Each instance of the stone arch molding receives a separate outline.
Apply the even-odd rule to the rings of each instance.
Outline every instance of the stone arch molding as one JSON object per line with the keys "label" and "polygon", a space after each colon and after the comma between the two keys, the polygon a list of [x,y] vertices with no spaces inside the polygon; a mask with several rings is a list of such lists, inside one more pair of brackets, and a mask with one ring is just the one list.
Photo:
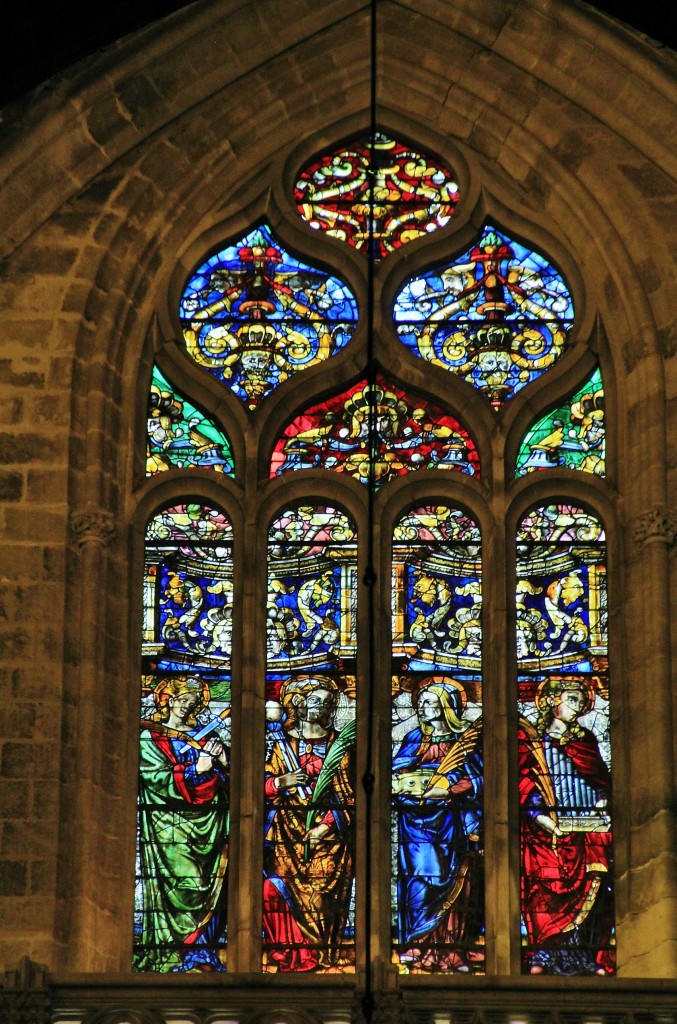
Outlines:
{"label": "stone arch molding", "polygon": [[255,1012],[246,1018],[246,1024],[318,1024],[318,1017],[311,1013],[306,1011],[292,1010],[277,1010],[273,1011],[267,1010],[262,1012]]}
{"label": "stone arch molding", "polygon": [[[251,95],[250,85],[285,66],[292,71],[302,70],[304,104],[316,106],[324,90],[335,99],[337,85],[342,99],[350,92],[350,79],[363,91],[368,57],[368,4],[363,0],[344,0],[328,9],[297,1],[294,16],[280,22],[273,0],[266,0],[250,10],[233,0],[216,6],[205,4],[181,11],[109,48],[105,54],[84,61],[68,74],[69,96],[38,90],[28,118],[30,145],[9,145],[4,159],[13,181],[3,200],[16,209],[16,191],[29,182],[50,185],[22,214],[6,242],[10,247],[31,231],[40,218],[72,197],[110,163],[119,161],[168,123],[233,89]],[[409,104],[437,101],[437,111],[454,102],[447,89],[435,89],[435,77],[421,73],[417,47],[392,46],[393,38],[420,39],[445,70],[446,80],[481,98],[487,63],[493,53],[522,71],[518,78],[564,95],[622,135],[641,139],[643,150],[656,150],[656,138],[647,128],[646,114],[670,117],[669,89],[652,49],[599,14],[538,0],[512,5],[505,0],[482,8],[466,0],[442,17],[434,0],[379,0],[384,52],[382,78],[401,95],[403,81],[412,81],[406,92]],[[588,88],[596,76],[631,65],[636,102],[630,108],[608,88],[602,91]],[[332,61],[316,61],[317,70],[309,74],[308,51],[320,54],[332,38]],[[51,150],[54,157],[48,173],[38,156]],[[540,36],[541,44],[525,54],[525,43]],[[511,93],[507,90],[495,109],[510,105]],[[516,123],[524,112],[525,99],[512,115]],[[506,81],[504,66],[493,87]],[[405,20],[409,36],[396,35]],[[608,30],[600,43],[599,26]],[[456,40],[451,52],[447,48],[450,38]],[[167,70],[178,64],[178,76]],[[471,118],[465,113],[463,129]]]}
{"label": "stone arch molding", "polygon": [[[164,306],[164,273],[220,224],[244,223],[244,209],[289,217],[292,208],[278,186],[298,139],[299,121],[318,146],[364,127],[368,104],[364,39],[365,3],[343,3],[340,23],[304,13],[278,36],[271,51],[253,47],[239,76],[184,76],[167,72],[180,37],[188,36],[187,62],[209,24],[216,48],[225,24],[231,24],[231,48],[248,36],[252,16],[267,24],[264,9],[233,11],[178,13],[161,27],[142,32],[135,49],[122,45],[99,66],[92,61],[75,76],[85,96],[77,117],[50,108],[47,98],[37,104],[32,142],[58,128],[70,147],[54,151],[65,165],[74,148],[83,155],[81,177],[69,172],[69,190],[49,190],[25,210],[35,220],[25,231],[40,234],[40,216],[66,219],[80,253],[87,252],[90,286],[82,301],[85,313],[76,343],[78,357],[76,387],[84,392],[100,386],[107,370],[98,359],[103,351],[128,386],[139,362],[144,327],[159,296]],[[633,129],[632,153],[651,148],[654,162],[659,155],[658,131],[651,147],[608,96],[597,150],[590,148],[588,128],[602,117],[594,98],[556,71],[577,43],[601,75],[632,51],[634,73],[642,87],[633,111],[651,100],[652,121],[660,120],[664,83],[637,41],[611,34],[591,52],[591,21],[567,6],[530,0],[514,11],[504,3],[480,17],[474,4],[462,3],[440,23],[435,5],[382,2],[379,6],[383,55],[379,81],[383,121],[439,151],[448,149],[448,139],[471,169],[471,182],[483,181],[498,198],[479,202],[476,210],[500,205],[541,225],[585,264],[591,292],[603,303],[614,338],[610,348],[620,376],[637,365],[637,350],[628,339],[641,335],[646,388],[659,379],[654,360],[661,343],[671,344],[658,323],[665,313],[657,295],[652,309],[625,232],[627,201],[633,183],[609,162],[609,153],[620,153]],[[430,70],[424,72],[394,39],[405,13],[430,57]],[[651,236],[656,262],[671,261],[657,222],[648,225],[647,198],[638,187],[634,213]],[[19,162],[8,150],[9,195],[34,186],[30,161]],[[110,431],[93,402],[82,421],[76,413],[72,425],[76,434]],[[544,25],[549,31],[549,62],[529,42]],[[470,215],[473,185],[450,230],[457,231]],[[329,47],[334,60],[311,63],[312,52]],[[635,175],[647,191],[646,168],[638,165]],[[341,96],[342,121],[335,123],[336,95]],[[98,495],[78,493],[77,502],[100,500]],[[660,174],[653,163],[654,191],[660,192]],[[302,74],[305,88],[298,88],[293,73]],[[319,242],[305,234],[308,252]],[[265,198],[273,181],[274,204]],[[440,249],[449,237],[432,241]],[[321,97],[332,96],[331,111]]]}

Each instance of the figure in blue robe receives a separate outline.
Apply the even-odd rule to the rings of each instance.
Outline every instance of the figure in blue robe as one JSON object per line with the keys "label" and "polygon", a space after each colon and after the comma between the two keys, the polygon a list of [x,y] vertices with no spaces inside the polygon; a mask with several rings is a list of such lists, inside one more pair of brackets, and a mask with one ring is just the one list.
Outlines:
{"label": "figure in blue robe", "polygon": [[481,835],[481,794],[482,788],[481,721],[469,725],[462,721],[465,693],[460,685],[448,677],[434,676],[423,680],[414,702],[420,725],[405,736],[393,759],[393,795],[398,824],[398,945],[401,964],[415,971],[470,971],[469,958],[478,970],[482,953],[476,946],[481,930],[480,909],[482,901],[479,854]]}

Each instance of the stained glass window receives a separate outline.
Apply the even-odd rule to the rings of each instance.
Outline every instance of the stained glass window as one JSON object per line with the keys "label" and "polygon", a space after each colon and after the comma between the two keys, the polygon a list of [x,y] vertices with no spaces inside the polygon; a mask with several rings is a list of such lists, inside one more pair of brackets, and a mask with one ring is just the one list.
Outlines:
{"label": "stained glass window", "polygon": [[263,969],[267,972],[353,972],[355,961],[355,823],[354,819],[356,678],[355,674],[357,595],[356,531],[349,517],[331,506],[311,505],[287,509],[276,517],[269,530],[263,914]]}
{"label": "stained glass window", "polygon": [[[269,974],[354,974],[366,953],[384,949],[401,975],[483,974],[493,964],[507,970],[512,941],[491,931],[499,921],[520,933],[523,973],[612,974],[614,956],[605,534],[597,515],[555,496],[525,513],[517,529],[514,634],[503,602],[512,570],[497,559],[509,496],[500,473],[480,475],[480,441],[496,467],[506,455],[509,428],[499,415],[492,430],[460,421],[452,397],[465,390],[464,418],[481,402],[465,385],[476,389],[496,412],[512,399],[521,423],[530,423],[514,460],[517,478],[553,466],[605,477],[604,388],[599,367],[556,407],[539,402],[539,388],[520,393],[565,355],[575,316],[569,286],[548,258],[489,222],[466,251],[450,243],[447,259],[430,268],[423,237],[448,225],[459,196],[448,165],[379,131],[374,137],[332,147],[297,174],[294,201],[309,226],[378,260],[419,238],[392,308],[375,301],[361,322],[355,294],[335,273],[302,261],[264,223],[206,255],[185,286],[178,306],[183,335],[174,358],[208,373],[252,412],[245,435],[247,471],[235,478],[233,454],[222,424],[235,405],[226,392],[217,418],[202,410],[199,386],[181,393],[156,365],[151,375],[146,436],[148,493],[161,493],[146,529],[140,712],[140,768],[134,920],[134,968],[143,972],[223,972],[232,965]],[[483,717],[484,604],[492,633],[494,667],[515,644],[517,714]],[[244,808],[229,869],[232,704],[237,723],[249,708],[258,773],[232,766],[233,804]],[[202,497],[168,499],[174,468],[216,470],[190,477],[229,508],[247,509],[247,528],[235,534],[225,513]],[[495,783],[484,798],[484,728],[489,750],[519,755],[518,779],[499,785],[503,764],[488,763]],[[339,385],[312,373],[297,390],[298,375],[348,346],[350,366]],[[519,822],[520,903],[509,882],[513,857],[502,860],[506,828]],[[458,376],[449,394],[433,401],[425,387],[426,363]],[[507,670],[491,674],[487,700],[502,709],[511,677]],[[254,892],[230,894],[237,944],[228,948],[227,885],[251,885],[251,861]],[[382,269],[372,263],[358,294],[381,296]],[[485,917],[485,823],[492,893],[499,905]],[[390,758],[390,794],[367,781]],[[234,599],[244,622],[231,670]],[[357,719],[371,709],[366,748],[357,748]],[[263,566],[254,524],[264,524],[268,552]],[[246,582],[234,578],[233,548],[247,565]],[[370,885],[358,875],[378,850]],[[493,525],[482,549],[479,518]],[[402,373],[418,359],[411,386]],[[279,401],[261,403],[282,384]],[[296,481],[290,473],[317,470]],[[529,399],[530,419],[518,407]]]}
{"label": "stained glass window", "polygon": [[[362,380],[345,391],[309,408],[289,424],[276,444],[271,461],[271,477],[301,469],[321,468],[348,473],[362,483],[368,484],[372,473],[376,488],[396,477],[422,469],[454,470],[479,477],[479,456],[473,440],[457,420],[429,401],[409,394],[379,377],[373,386]],[[370,426],[370,402],[375,409]]]}
{"label": "stained glass window", "polygon": [[331,151],[312,162],[301,174],[296,184],[294,196],[299,212],[309,225],[341,240],[368,254],[370,250],[373,258],[380,259],[408,242],[446,226],[459,199],[458,187],[450,171],[443,163],[378,131],[373,139],[365,138]]}
{"label": "stained glass window", "polygon": [[537,421],[526,435],[518,453],[516,475],[521,476],[536,470],[559,467],[575,469],[601,476],[605,476],[605,446],[604,395],[601,373],[598,367],[588,380],[563,404]]}
{"label": "stained glass window", "polygon": [[610,784],[609,702],[605,534],[597,517],[575,505],[554,504],[532,509],[518,528],[516,605],[519,708],[519,797],[521,812],[521,889],[523,968],[526,972],[561,975],[613,973],[614,961]]}
{"label": "stained glass window", "polygon": [[476,244],[452,262],[411,278],[396,298],[393,314],[401,340],[417,356],[457,374],[486,396],[496,409],[553,365],[563,354],[569,332],[573,324],[573,306],[568,287],[555,267],[542,255],[521,245],[494,227],[486,226]]}
{"label": "stained glass window", "polygon": [[393,958],[401,973],[484,972],[484,915],[482,799],[483,783],[482,732],[482,573],[480,533],[474,521],[459,510],[433,504],[413,509],[400,520],[394,531],[392,578],[392,863],[391,886]]}
{"label": "stained glass window", "polygon": [[154,365],[148,403],[146,476],[151,476],[172,468],[205,468],[228,474],[233,474],[233,461],[229,443],[224,433],[202,412],[170,384],[158,367]]}
{"label": "stained glass window", "polygon": [[270,392],[294,374],[328,358],[348,343],[356,326],[357,304],[348,287],[336,277],[302,262],[282,247],[264,224],[234,244],[222,249],[200,265],[185,287],[180,305],[180,313],[186,349],[190,358],[230,389],[251,409],[255,409]]}
{"label": "stained glass window", "polygon": [[140,722],[140,752],[134,935],[134,969],[142,971],[224,971],[226,967],[226,884],[228,860],[229,815],[232,600],[232,529],[222,512],[195,502],[166,507],[149,522],[146,533]]}

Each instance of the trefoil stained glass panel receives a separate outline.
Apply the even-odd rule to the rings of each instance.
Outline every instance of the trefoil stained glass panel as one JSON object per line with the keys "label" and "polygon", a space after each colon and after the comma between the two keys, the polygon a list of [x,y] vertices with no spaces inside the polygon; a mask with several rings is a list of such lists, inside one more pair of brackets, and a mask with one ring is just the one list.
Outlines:
{"label": "trefoil stained glass panel", "polygon": [[180,315],[187,352],[191,359],[231,390],[251,409],[256,408],[271,391],[296,373],[328,358],[346,345],[354,332],[358,315],[356,300],[349,288],[335,276],[302,262],[285,249],[274,237],[269,226],[262,225],[234,244],[225,247],[201,264],[185,286],[180,305]]}
{"label": "trefoil stained glass panel", "polygon": [[227,437],[210,419],[170,384],[158,367],[154,365],[148,401],[146,477],[174,468],[206,468],[232,476],[234,470],[232,453]]}
{"label": "trefoil stained glass panel", "polygon": [[476,523],[462,511],[437,504],[414,508],[399,520],[394,533],[392,579],[392,862],[391,889],[393,960],[401,973],[484,973],[483,792],[482,719],[482,580],[481,537]]}
{"label": "trefoil stained glass panel", "polygon": [[604,393],[601,372],[598,367],[588,380],[563,404],[537,421],[527,433],[519,450],[516,467],[516,476],[522,476],[537,470],[560,467],[574,469],[605,477],[606,435],[604,413]]}
{"label": "trefoil stained glass panel", "polygon": [[378,260],[406,243],[446,226],[460,197],[451,170],[435,159],[378,131],[373,140],[365,138],[331,151],[315,160],[299,175],[293,195],[299,212],[309,225],[343,241],[362,251]]}
{"label": "trefoil stained glass panel", "polygon": [[357,569],[355,528],[348,516],[333,507],[309,505],[287,509],[275,518],[269,533],[268,562],[268,624],[267,649],[263,919],[263,969],[265,973],[290,972],[347,973],[355,970],[355,759]]}
{"label": "trefoil stained glass panel", "polygon": [[149,522],[146,533],[140,722],[140,750],[134,934],[134,970],[159,972],[226,971],[227,930],[226,913],[229,819],[232,598],[232,529],[222,512],[195,502],[166,507]]}
{"label": "trefoil stained glass panel", "polygon": [[516,608],[519,727],[518,731],[523,969],[526,973],[560,975],[602,975],[614,972],[612,823],[610,809],[610,736],[605,535],[598,518],[578,506],[560,503],[532,509],[518,527]]}
{"label": "trefoil stained glass panel", "polygon": [[562,356],[573,321],[573,306],[569,290],[562,276],[544,256],[519,244],[494,227],[487,225],[477,243],[456,259],[410,279],[395,300],[393,315],[401,341],[417,356],[457,374],[477,389],[497,408],[548,369]]}
{"label": "trefoil stained glass panel", "polygon": [[375,486],[380,487],[390,479],[423,469],[453,470],[478,477],[480,471],[478,450],[469,434],[456,419],[426,399],[409,395],[401,388],[378,378],[373,386],[363,380],[341,393],[310,407],[287,426],[275,446],[271,462],[271,477],[302,469],[321,468],[349,474],[362,483],[368,484],[372,473]]}

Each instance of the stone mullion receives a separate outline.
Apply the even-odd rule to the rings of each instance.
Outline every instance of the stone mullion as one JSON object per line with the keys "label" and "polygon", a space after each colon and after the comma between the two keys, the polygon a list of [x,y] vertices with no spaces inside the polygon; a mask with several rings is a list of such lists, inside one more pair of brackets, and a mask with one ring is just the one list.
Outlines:
{"label": "stone mullion", "polygon": [[[371,859],[371,935],[370,950],[373,973],[372,980],[375,990],[384,986],[383,965],[390,965],[390,841],[391,756],[390,717],[391,638],[390,621],[390,539],[380,528],[380,518],[377,513],[372,524],[375,580],[372,587],[364,585],[360,587],[360,597],[364,606],[359,619],[369,627],[368,600],[373,600],[372,629],[363,628],[359,637],[358,663],[362,680],[362,711],[359,716],[364,722],[361,738],[362,749],[358,763],[358,805],[361,821],[358,831],[357,858],[358,883],[364,871],[360,853],[368,848],[361,840],[366,824],[361,782],[363,772],[366,767],[367,727],[366,714],[368,697],[367,692],[369,665],[373,674],[372,724],[373,728],[373,752],[371,768],[375,775],[371,816],[371,844],[367,852]],[[365,578],[367,539],[365,535],[360,543],[360,579]]]}
{"label": "stone mullion", "polygon": [[233,685],[233,737],[231,787],[231,866],[229,882],[229,941],[228,972],[259,972],[261,968],[263,839],[263,754],[264,750],[266,653],[267,538],[265,529],[257,520],[257,501],[246,495],[243,533],[235,538],[234,567],[235,639]]}
{"label": "stone mullion", "polygon": [[510,538],[505,535],[504,501],[499,493],[494,511],[494,529],[483,536],[483,704],[485,774],[484,810],[485,832],[485,900],[487,951],[486,973],[490,975],[518,973],[519,969],[519,855],[517,839],[519,832],[516,803],[515,710],[514,650],[511,603],[514,590]]}

